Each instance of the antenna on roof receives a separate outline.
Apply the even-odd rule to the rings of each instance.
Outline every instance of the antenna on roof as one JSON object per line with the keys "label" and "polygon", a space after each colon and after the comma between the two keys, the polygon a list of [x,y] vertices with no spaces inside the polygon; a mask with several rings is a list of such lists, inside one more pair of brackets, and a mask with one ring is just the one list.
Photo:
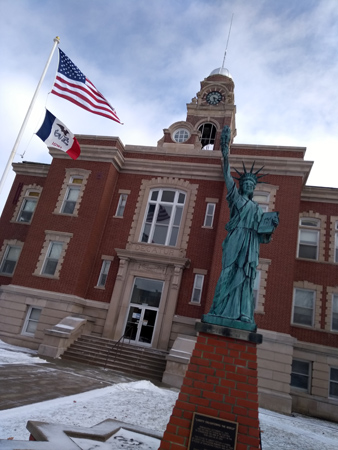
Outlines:
{"label": "antenna on roof", "polygon": [[228,46],[231,30],[232,24],[234,14],[233,12],[231,19],[229,30],[228,37],[226,45],[226,49],[225,49],[223,61],[222,66],[220,73],[222,73],[222,71],[224,68],[225,61],[226,57],[226,54]]}

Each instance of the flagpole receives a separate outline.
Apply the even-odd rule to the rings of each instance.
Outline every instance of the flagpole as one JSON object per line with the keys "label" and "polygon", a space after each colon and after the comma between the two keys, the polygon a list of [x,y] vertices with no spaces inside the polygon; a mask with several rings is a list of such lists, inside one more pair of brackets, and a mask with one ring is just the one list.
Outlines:
{"label": "flagpole", "polygon": [[31,114],[34,105],[41,86],[44,79],[52,58],[54,52],[56,48],[60,41],[60,39],[58,36],[54,38],[54,42],[53,47],[46,64],[43,72],[32,99],[24,120],[18,135],[11,153],[4,171],[0,181],[0,193],[1,193],[6,178],[9,170],[13,161],[18,147]]}

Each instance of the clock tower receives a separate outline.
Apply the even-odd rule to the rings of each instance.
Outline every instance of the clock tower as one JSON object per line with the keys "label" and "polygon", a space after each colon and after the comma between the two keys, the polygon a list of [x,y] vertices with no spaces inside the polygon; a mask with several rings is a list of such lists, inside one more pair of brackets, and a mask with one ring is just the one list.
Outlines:
{"label": "clock tower", "polygon": [[236,128],[235,119],[236,107],[234,103],[234,83],[228,70],[224,68],[219,68],[212,71],[210,75],[202,81],[200,89],[190,103],[187,104],[187,116],[186,121],[177,122],[173,124],[167,129],[164,130],[164,136],[157,144],[165,147],[171,144],[182,144],[186,148],[209,150],[219,150],[221,131],[226,124],[231,128],[231,144],[236,134]]}

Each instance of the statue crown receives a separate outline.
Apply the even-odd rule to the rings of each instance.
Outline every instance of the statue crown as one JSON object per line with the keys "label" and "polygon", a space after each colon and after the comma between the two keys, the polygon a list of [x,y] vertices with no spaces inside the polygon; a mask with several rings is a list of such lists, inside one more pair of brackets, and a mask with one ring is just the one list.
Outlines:
{"label": "statue crown", "polygon": [[258,183],[265,183],[263,182],[258,180],[263,177],[267,175],[266,174],[260,175],[258,177],[258,173],[265,167],[263,166],[255,172],[254,171],[254,167],[255,163],[254,161],[249,172],[246,169],[244,162],[242,162],[243,167],[243,171],[241,174],[235,167],[234,169],[239,176],[239,178],[237,177],[233,177],[238,180],[241,187],[245,181],[248,180],[252,181],[255,185]]}

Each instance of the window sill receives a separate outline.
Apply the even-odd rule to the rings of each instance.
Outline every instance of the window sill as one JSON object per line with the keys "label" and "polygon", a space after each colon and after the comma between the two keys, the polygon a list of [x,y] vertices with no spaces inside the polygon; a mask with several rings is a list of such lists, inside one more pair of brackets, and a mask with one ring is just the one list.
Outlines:
{"label": "window sill", "polygon": [[201,304],[201,303],[194,302],[190,302],[187,304],[195,306],[199,306],[200,308]]}
{"label": "window sill", "polygon": [[94,289],[103,290],[105,290],[105,286],[94,286]]}
{"label": "window sill", "polygon": [[0,273],[0,276],[3,277],[8,277],[9,278],[13,277],[14,273],[14,271],[12,274],[2,273]]}
{"label": "window sill", "polygon": [[31,274],[34,276],[50,279],[58,280],[61,278],[58,276],[52,275],[42,274],[35,273]]}
{"label": "window sill", "polygon": [[60,216],[69,217],[78,217],[78,214],[71,214],[67,213],[57,212],[54,211],[52,214]]}
{"label": "window sill", "polygon": [[113,218],[122,219],[125,217],[121,216],[114,215]]}
{"label": "window sill", "polygon": [[316,329],[314,325],[306,325],[291,323],[290,325],[297,328],[306,329],[316,331],[321,331],[318,329]]}
{"label": "window sill", "polygon": [[31,224],[32,220],[28,222],[19,221],[13,220],[11,220],[10,223],[14,223],[22,225],[26,225],[26,226]]}
{"label": "window sill", "polygon": [[206,226],[204,225],[200,228],[205,229],[214,229],[213,226]]}

